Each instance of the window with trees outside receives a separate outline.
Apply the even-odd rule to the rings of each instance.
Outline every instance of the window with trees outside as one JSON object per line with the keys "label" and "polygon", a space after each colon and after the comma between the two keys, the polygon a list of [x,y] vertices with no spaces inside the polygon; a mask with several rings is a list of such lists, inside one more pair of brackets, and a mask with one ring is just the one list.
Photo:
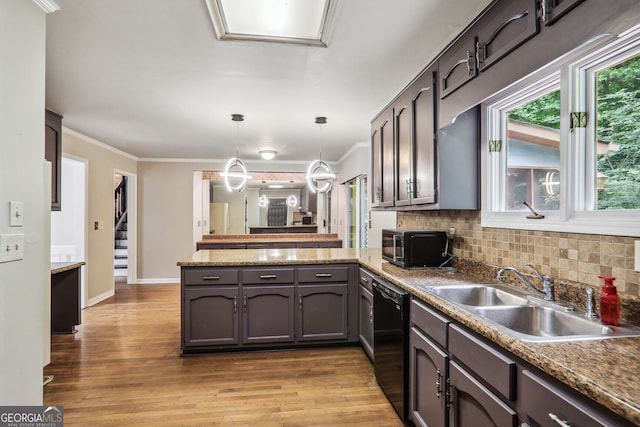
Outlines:
{"label": "window with trees outside", "polygon": [[486,119],[483,146],[483,191],[482,226],[633,236],[640,236],[640,27],[614,40],[596,42],[592,46],[567,56],[567,60],[539,73],[485,102]]}

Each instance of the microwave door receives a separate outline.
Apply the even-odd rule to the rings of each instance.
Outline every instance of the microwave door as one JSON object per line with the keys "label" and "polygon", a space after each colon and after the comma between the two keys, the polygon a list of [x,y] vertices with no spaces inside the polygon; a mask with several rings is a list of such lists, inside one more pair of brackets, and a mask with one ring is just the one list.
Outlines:
{"label": "microwave door", "polygon": [[397,262],[404,262],[404,236],[401,234],[393,235],[393,260]]}

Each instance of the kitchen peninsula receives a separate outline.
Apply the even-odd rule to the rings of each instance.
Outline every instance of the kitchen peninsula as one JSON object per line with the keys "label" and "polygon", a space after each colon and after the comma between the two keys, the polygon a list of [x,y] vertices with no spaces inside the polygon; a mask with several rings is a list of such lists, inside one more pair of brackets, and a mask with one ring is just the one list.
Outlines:
{"label": "kitchen peninsula", "polygon": [[[640,368],[640,337],[538,343],[521,341],[498,330],[490,322],[463,310],[441,298],[422,289],[423,285],[451,285],[465,283],[494,283],[495,268],[459,265],[459,272],[404,270],[382,261],[380,249],[335,249],[271,249],[199,251],[180,261],[182,302],[182,345],[185,353],[223,349],[275,348],[292,347],[304,342],[304,337],[318,338],[312,333],[305,335],[304,327],[311,325],[327,335],[315,343],[357,343],[353,331],[339,329],[345,323],[352,327],[357,318],[357,292],[358,268],[364,269],[409,291],[414,301],[427,307],[449,321],[449,328],[457,330],[517,363],[517,369],[510,370],[515,382],[508,405],[518,416],[535,401],[551,404],[566,399],[579,403],[597,418],[604,414],[623,426],[622,416],[631,425],[640,425],[640,382],[636,381]],[[291,327],[285,333],[252,343],[251,325],[244,324],[242,314],[256,294],[261,295],[274,316],[285,308],[286,318],[275,319]],[[308,291],[312,294],[322,289],[322,285],[329,286],[316,301],[334,309],[334,316],[310,319],[294,318]],[[544,379],[541,383],[554,385],[543,394],[529,397],[522,386],[531,376]],[[215,334],[221,332],[234,332],[223,342],[208,341],[201,335],[192,340],[194,331],[198,334]],[[244,336],[250,344],[245,347],[237,332],[240,327],[245,331]],[[273,291],[267,297],[257,287]],[[210,318],[193,316],[194,306],[198,316],[208,313]],[[271,309],[273,301],[281,305],[278,310]],[[330,325],[322,325],[321,319],[330,320]],[[191,331],[194,319],[198,321],[196,329]],[[272,284],[267,286],[259,285],[262,280]]]}
{"label": "kitchen peninsula", "polygon": [[306,224],[302,225],[276,226],[255,226],[249,227],[250,234],[264,234],[287,233],[317,233],[317,225],[313,224]]}

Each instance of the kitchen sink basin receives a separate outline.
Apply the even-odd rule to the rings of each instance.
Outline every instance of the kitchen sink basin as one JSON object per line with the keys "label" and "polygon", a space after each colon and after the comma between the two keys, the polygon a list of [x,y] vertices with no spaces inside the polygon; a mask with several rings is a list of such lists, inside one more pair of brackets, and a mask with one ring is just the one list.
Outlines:
{"label": "kitchen sink basin", "polygon": [[438,286],[425,286],[424,289],[437,295],[453,303],[471,306],[490,306],[513,305],[522,305],[527,304],[527,297],[525,293],[521,293],[514,289],[505,290],[506,286],[496,285],[478,285],[460,285]]}
{"label": "kitchen sink basin", "polygon": [[426,291],[436,295],[458,306],[466,311],[477,315],[495,324],[496,328],[522,341],[537,342],[571,341],[636,336],[640,336],[640,329],[632,327],[602,325],[599,318],[592,319],[585,317],[583,312],[565,304],[544,301],[517,289],[500,284],[465,284],[461,285],[421,286]]}

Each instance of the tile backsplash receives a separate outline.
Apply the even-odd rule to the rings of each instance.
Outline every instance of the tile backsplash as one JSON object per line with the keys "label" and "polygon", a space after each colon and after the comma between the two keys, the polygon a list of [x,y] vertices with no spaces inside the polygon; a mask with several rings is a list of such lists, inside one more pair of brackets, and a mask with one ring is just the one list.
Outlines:
{"label": "tile backsplash", "polygon": [[454,226],[456,230],[453,253],[462,259],[469,259],[495,267],[510,266],[526,270],[525,263],[534,263],[543,274],[551,274],[557,280],[574,282],[585,287],[589,286],[599,289],[603,282],[597,275],[611,275],[616,277],[615,285],[621,293],[636,297],[640,296],[640,272],[634,271],[634,241],[639,238],[600,235],[539,231],[487,228],[481,226],[480,211],[410,211],[398,213],[398,228],[407,229],[416,229],[447,230]]}

